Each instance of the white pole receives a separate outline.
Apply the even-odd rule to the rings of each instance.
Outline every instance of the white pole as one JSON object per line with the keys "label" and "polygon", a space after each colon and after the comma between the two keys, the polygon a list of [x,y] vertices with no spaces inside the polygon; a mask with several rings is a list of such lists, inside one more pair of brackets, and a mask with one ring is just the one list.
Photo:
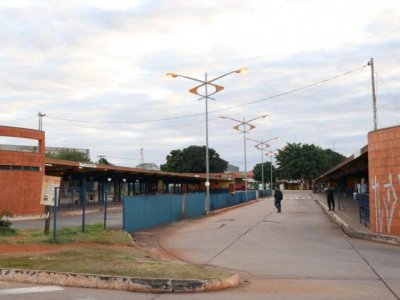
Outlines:
{"label": "white pole", "polygon": [[206,188],[205,211],[207,215],[208,214],[210,206],[210,191],[209,170],[209,154],[208,133],[208,90],[207,73],[205,73],[205,91],[206,119],[206,184],[205,182]]}
{"label": "white pole", "polygon": [[264,156],[263,152],[264,148],[263,140],[261,140],[261,144],[262,146],[261,150],[262,164],[261,166],[262,170],[262,190],[264,190],[264,172],[263,168],[264,170],[263,165],[264,161],[263,160],[263,154]]}
{"label": "white pole", "polygon": [[374,63],[373,58],[371,58],[368,64],[369,65],[371,66],[371,73],[372,89],[373,107],[373,114],[374,130],[377,130],[377,117],[376,98],[375,86],[374,71]]}
{"label": "white pole", "polygon": [[247,201],[247,162],[246,145],[246,126],[245,117],[243,117],[243,123],[244,141],[244,158],[245,180],[245,191],[246,195],[245,196]]}
{"label": "white pole", "polygon": [[272,172],[272,155],[273,155],[271,152],[270,156],[271,154],[271,179],[270,177],[271,181],[271,188],[270,186],[271,189],[271,193],[272,191],[272,177],[273,179]]}

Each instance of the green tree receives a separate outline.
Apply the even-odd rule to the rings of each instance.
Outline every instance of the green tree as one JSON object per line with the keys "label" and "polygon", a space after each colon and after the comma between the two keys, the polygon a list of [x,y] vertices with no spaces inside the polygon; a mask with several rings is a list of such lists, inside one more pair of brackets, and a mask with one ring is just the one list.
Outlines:
{"label": "green tree", "polygon": [[58,159],[73,161],[76,161],[86,163],[91,163],[90,158],[84,153],[76,150],[70,149],[62,149],[56,153],[48,153],[47,152],[46,157]]}
{"label": "green tree", "polygon": [[106,158],[102,156],[103,157],[100,157],[97,163],[97,164],[108,165],[112,165]]}
{"label": "green tree", "polygon": [[[265,162],[262,164],[256,164],[253,169],[254,179],[258,181],[261,181],[262,179],[262,170],[264,174],[264,182],[270,182],[271,172],[271,162]],[[272,164],[272,171],[274,175],[275,173],[275,168]]]}
{"label": "green tree", "polygon": [[321,148],[312,144],[298,144],[294,143],[292,144],[288,143],[283,149],[279,150],[276,158],[278,166],[277,174],[280,178],[291,179],[301,179],[307,182],[319,176],[346,158],[344,156],[331,150],[324,150]]}
{"label": "green tree", "polygon": [[335,166],[345,159],[346,157],[342,155],[341,154],[331,150],[332,149],[326,149],[324,150],[325,160],[327,164],[326,169],[324,172]]}
{"label": "green tree", "polygon": [[[172,150],[166,158],[166,163],[160,166],[160,170],[164,171],[188,173],[206,173],[206,146],[197,146],[193,145],[186,148],[182,150]],[[228,166],[228,162],[220,158],[219,154],[213,149],[209,147],[209,172],[224,172]]]}

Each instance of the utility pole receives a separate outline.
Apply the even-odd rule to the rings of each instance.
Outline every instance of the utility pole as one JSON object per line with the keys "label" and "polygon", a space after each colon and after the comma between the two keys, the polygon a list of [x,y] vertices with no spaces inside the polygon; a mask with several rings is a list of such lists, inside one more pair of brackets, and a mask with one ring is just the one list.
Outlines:
{"label": "utility pole", "polygon": [[140,155],[141,157],[140,162],[143,166],[144,162],[144,148],[141,148],[140,151]]}
{"label": "utility pole", "polygon": [[[50,226],[51,212],[51,208],[49,205],[45,205],[45,216],[46,216],[44,228],[44,232],[47,236],[49,234]],[[42,118],[47,115],[46,114],[42,114],[40,111],[37,115],[39,119],[38,122],[38,128],[41,132],[42,130]]]}
{"label": "utility pole", "polygon": [[40,111],[38,114],[39,119],[38,128],[40,130],[42,130],[42,119],[45,115],[46,117],[46,114],[42,114]]}
{"label": "utility pole", "polygon": [[373,59],[372,57],[368,63],[369,66],[371,66],[371,73],[372,87],[372,91],[373,109],[373,116],[374,126],[374,130],[377,130],[377,117],[376,98],[375,86],[374,69],[374,64]]}

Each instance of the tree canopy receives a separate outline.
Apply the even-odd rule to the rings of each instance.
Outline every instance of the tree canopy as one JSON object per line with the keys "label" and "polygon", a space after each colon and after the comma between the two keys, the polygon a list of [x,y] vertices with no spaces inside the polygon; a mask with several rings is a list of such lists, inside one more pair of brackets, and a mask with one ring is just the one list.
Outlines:
{"label": "tree canopy", "polygon": [[82,162],[87,163],[91,163],[90,158],[84,153],[76,150],[70,149],[62,149],[56,153],[47,153],[46,156],[52,158],[65,160]]}
{"label": "tree canopy", "polygon": [[310,180],[319,176],[346,158],[342,155],[329,149],[325,150],[319,147],[314,145],[295,143],[292,144],[288,143],[283,149],[279,150],[276,158],[278,166],[277,173],[280,178],[291,179],[297,179]]}
{"label": "tree canopy", "polygon": [[106,158],[102,156],[103,157],[100,157],[97,163],[97,164],[108,165],[112,165]]}
{"label": "tree canopy", "polygon": [[[262,164],[260,163],[255,165],[253,169],[253,173],[254,177],[255,180],[260,181],[262,180],[262,173],[264,173],[264,182],[270,182],[271,172],[271,162],[265,162]],[[274,175],[275,173],[275,168],[272,164],[272,171]]]}
{"label": "tree canopy", "polygon": [[[199,146],[193,145],[181,150],[172,150],[166,158],[166,163],[160,166],[160,170],[164,171],[188,173],[206,173],[206,146]],[[222,159],[217,152],[213,149],[209,147],[209,172],[224,172],[228,166],[228,162]]]}

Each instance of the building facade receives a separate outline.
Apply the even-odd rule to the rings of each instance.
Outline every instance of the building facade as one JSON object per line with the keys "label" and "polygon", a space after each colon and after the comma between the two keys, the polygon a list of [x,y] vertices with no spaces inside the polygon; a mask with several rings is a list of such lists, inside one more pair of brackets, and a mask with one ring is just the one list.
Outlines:
{"label": "building facade", "polygon": [[43,207],[40,203],[42,184],[45,168],[45,135],[43,131],[14,127],[0,126],[0,136],[37,140],[37,147],[31,151],[17,151],[17,149],[4,150],[0,150],[0,211],[6,211],[15,215],[24,214],[39,214],[43,213]]}
{"label": "building facade", "polygon": [[[49,158],[45,158],[45,135],[44,131],[23,128],[0,126],[0,137],[20,138],[23,143],[23,139],[29,139],[29,144],[36,144],[32,146],[13,146],[0,148],[0,212],[8,212],[14,215],[36,215],[44,213],[44,207],[41,203],[43,183],[48,176],[60,178],[62,191],[57,203],[61,205],[61,198],[66,195],[69,202],[76,195],[76,190],[81,190],[78,194],[78,203],[89,201],[103,203],[105,197],[113,192],[113,199],[120,200],[122,194],[133,195],[145,194],[186,193],[191,191],[205,192],[206,174],[179,173],[109,165],[101,165]],[[230,180],[223,178],[210,178],[210,189],[214,192],[229,189]],[[65,148],[56,148],[52,150],[58,151]],[[72,192],[72,198],[68,198]],[[97,197],[93,197],[96,192]]]}
{"label": "building facade", "polygon": [[371,131],[368,136],[368,152],[369,188],[370,222],[371,230],[381,233],[392,235],[400,235],[400,126]]}
{"label": "building facade", "polygon": [[[372,231],[384,234],[400,236],[400,126],[394,126],[369,132],[368,137],[368,144],[364,147],[360,149],[359,153],[354,154],[324,174],[314,180],[314,188],[319,185],[323,185],[329,182],[342,192],[352,195],[356,191],[361,196],[359,205],[360,217],[369,227]],[[368,186],[363,192],[358,189],[364,178]],[[364,203],[361,198],[366,199]]]}

